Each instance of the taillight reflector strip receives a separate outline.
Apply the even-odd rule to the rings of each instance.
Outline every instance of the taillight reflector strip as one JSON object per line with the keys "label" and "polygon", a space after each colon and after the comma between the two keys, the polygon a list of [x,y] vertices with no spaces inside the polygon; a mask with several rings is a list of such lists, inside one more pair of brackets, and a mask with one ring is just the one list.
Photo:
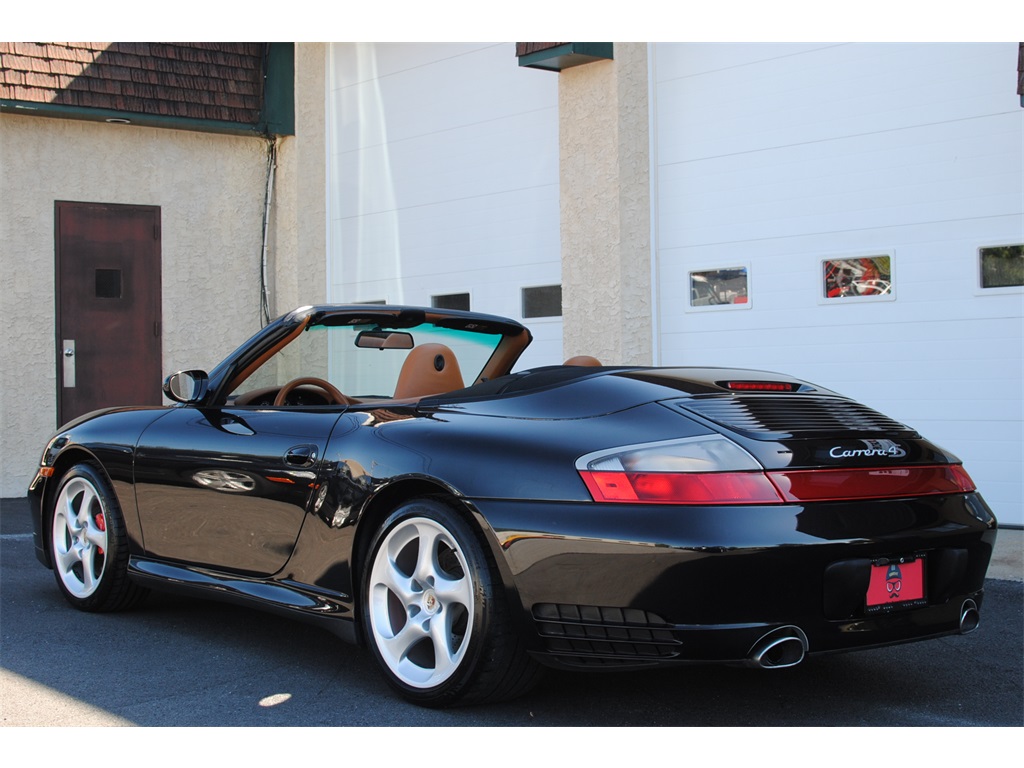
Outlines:
{"label": "taillight reflector strip", "polygon": [[805,502],[895,498],[972,492],[976,487],[962,466],[956,465],[870,468],[793,470],[769,472],[768,476],[778,489],[780,496],[787,502]]}

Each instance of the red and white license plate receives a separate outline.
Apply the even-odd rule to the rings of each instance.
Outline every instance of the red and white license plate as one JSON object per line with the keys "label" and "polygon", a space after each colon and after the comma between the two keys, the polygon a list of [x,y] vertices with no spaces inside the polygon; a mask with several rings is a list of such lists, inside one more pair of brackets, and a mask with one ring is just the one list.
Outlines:
{"label": "red and white license plate", "polygon": [[906,557],[878,561],[871,565],[870,579],[866,595],[866,610],[868,614],[915,607],[926,604],[924,557]]}

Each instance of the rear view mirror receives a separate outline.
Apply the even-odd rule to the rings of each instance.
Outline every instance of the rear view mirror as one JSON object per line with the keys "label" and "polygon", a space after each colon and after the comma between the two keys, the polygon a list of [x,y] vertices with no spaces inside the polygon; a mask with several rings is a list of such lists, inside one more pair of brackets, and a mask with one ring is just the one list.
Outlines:
{"label": "rear view mirror", "polygon": [[177,372],[168,376],[163,385],[163,392],[171,400],[182,403],[195,403],[201,401],[206,396],[208,385],[208,375],[205,371],[197,370]]}
{"label": "rear view mirror", "polygon": [[408,350],[414,348],[414,341],[411,333],[394,331],[362,331],[357,335],[355,343],[357,348],[378,349],[397,349]]}

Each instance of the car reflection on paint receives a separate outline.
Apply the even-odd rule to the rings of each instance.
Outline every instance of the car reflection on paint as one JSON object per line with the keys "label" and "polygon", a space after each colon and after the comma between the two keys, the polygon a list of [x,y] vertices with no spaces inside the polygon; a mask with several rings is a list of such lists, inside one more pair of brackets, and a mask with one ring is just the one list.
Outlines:
{"label": "car reflection on paint", "polygon": [[209,489],[227,493],[251,493],[257,488],[258,478],[250,474],[238,471],[227,471],[219,469],[205,469],[193,473],[192,478],[197,485]]}

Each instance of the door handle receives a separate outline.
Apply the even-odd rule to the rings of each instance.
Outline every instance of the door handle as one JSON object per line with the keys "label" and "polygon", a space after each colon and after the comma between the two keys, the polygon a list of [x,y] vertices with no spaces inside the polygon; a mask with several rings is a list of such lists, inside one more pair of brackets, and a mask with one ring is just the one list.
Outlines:
{"label": "door handle", "polygon": [[63,351],[63,377],[63,388],[74,388],[76,385],[76,373],[75,358],[76,344],[75,340],[69,340],[65,339],[62,343]]}
{"label": "door handle", "polygon": [[311,467],[316,463],[318,456],[317,446],[313,445],[301,445],[290,448],[285,454],[284,460],[287,465],[302,468],[307,468]]}

